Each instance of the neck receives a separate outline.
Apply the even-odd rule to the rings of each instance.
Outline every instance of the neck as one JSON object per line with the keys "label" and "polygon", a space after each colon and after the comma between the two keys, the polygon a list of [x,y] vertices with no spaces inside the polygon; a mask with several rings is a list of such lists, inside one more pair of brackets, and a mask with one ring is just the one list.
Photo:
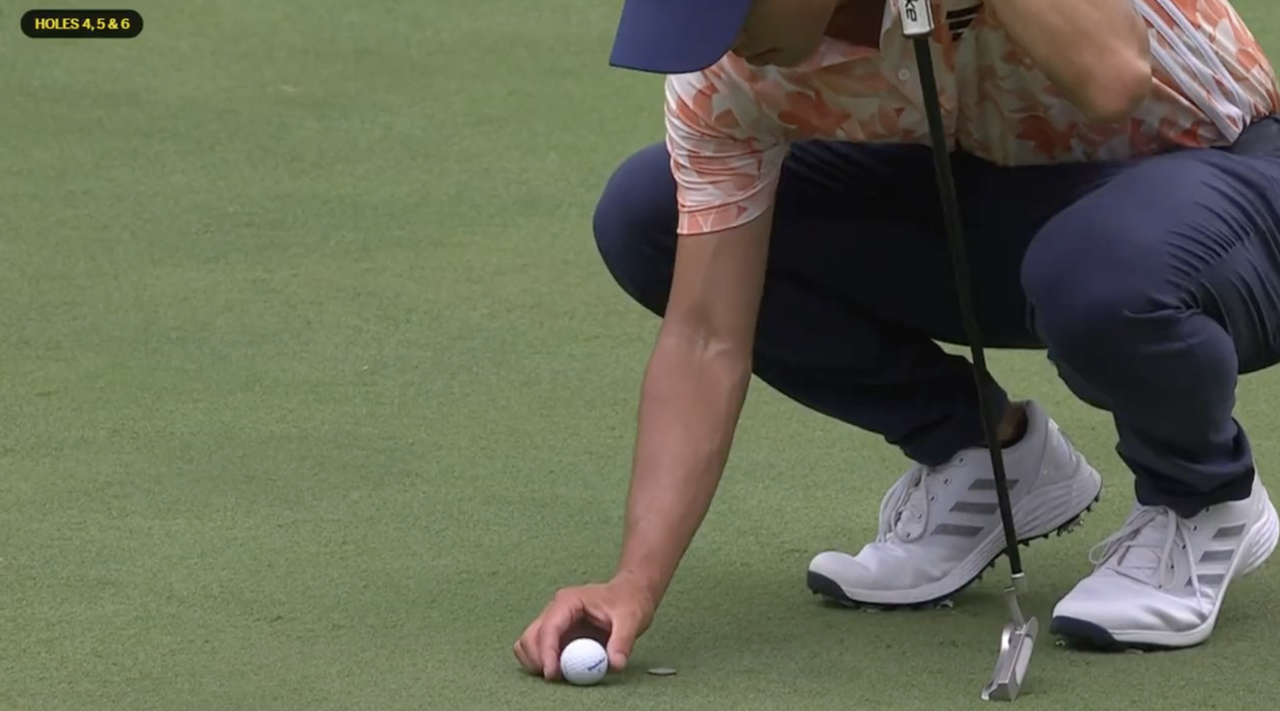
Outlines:
{"label": "neck", "polygon": [[825,34],[829,37],[857,46],[878,49],[880,29],[887,0],[837,0],[836,7],[829,22]]}

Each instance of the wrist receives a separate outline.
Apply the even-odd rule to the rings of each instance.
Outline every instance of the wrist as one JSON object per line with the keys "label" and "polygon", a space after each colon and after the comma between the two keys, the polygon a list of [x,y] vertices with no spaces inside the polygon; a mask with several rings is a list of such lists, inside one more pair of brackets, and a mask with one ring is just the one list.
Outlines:
{"label": "wrist", "polygon": [[653,572],[632,568],[619,568],[610,581],[612,584],[619,585],[639,590],[652,600],[655,606],[664,594],[666,587],[666,581],[662,576]]}

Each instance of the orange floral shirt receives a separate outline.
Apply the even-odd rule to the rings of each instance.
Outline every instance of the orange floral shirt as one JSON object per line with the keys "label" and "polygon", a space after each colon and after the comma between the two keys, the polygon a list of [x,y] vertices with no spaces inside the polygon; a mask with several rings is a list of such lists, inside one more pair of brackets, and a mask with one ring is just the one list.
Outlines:
{"label": "orange floral shirt", "polygon": [[[1276,76],[1261,48],[1227,0],[1132,0],[1149,28],[1155,85],[1149,99],[1128,121],[1090,124],[1011,40],[997,18],[980,5],[980,0],[932,0],[938,25],[931,41],[946,130],[954,146],[1003,166],[1116,159],[1182,147],[1228,146],[1254,118],[1278,112],[1280,99]],[[678,188],[680,235],[719,231],[747,223],[768,208],[790,141],[807,138],[870,142],[928,143],[929,139],[913,46],[902,34],[897,0],[888,0],[877,51],[829,39],[803,64],[793,68],[753,67],[730,54],[708,70],[666,78],[667,143]]]}

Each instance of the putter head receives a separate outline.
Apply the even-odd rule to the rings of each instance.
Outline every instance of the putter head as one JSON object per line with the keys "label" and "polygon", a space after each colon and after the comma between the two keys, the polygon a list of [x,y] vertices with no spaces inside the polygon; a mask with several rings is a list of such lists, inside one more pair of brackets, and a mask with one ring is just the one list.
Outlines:
{"label": "putter head", "polygon": [[993,675],[982,691],[982,700],[993,700],[1014,701],[1019,694],[1027,673],[1039,628],[1038,620],[1034,617],[1024,619],[1018,607],[1015,592],[1011,589],[1009,593],[1009,602],[1014,621],[1005,625],[1002,633],[1000,650]]}

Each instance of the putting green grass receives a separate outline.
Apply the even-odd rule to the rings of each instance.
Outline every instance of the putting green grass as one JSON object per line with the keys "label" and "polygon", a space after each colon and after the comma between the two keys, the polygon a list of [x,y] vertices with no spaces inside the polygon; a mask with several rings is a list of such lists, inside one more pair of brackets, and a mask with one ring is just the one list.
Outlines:
{"label": "putting green grass", "polygon": [[[639,378],[657,323],[618,292],[599,263],[590,234],[590,212],[603,179],[628,152],[661,136],[659,81],[605,66],[618,3],[581,0],[366,0],[209,0],[193,3],[145,1],[146,30],[134,41],[31,41],[18,34],[19,3],[0,6],[0,710],[10,711],[344,711],[885,709],[931,711],[977,708],[1003,621],[1003,564],[948,612],[872,614],[826,609],[806,593],[802,573],[814,550],[861,544],[873,531],[879,498],[903,465],[884,443],[807,412],[759,384],[754,388],[722,493],[650,632],[637,647],[632,671],[592,690],[545,684],[518,673],[509,646],[557,586],[607,576],[617,547]],[[1217,635],[1205,648],[1165,655],[1092,656],[1041,646],[1021,709],[1269,709],[1280,692],[1275,666],[1280,564],[1234,586]],[[1087,568],[1086,552],[1125,517],[1132,481],[1115,456],[1109,418],[1074,401],[1039,354],[995,354],[993,367],[1016,396],[1041,398],[1108,477],[1108,495],[1080,532],[1030,548],[1028,607],[1042,618]],[[1249,428],[1264,472],[1280,469],[1279,373],[1249,377],[1238,415]],[[1267,0],[1240,0],[1252,25],[1280,51],[1280,15]],[[676,666],[675,678],[646,677],[644,667]]]}

